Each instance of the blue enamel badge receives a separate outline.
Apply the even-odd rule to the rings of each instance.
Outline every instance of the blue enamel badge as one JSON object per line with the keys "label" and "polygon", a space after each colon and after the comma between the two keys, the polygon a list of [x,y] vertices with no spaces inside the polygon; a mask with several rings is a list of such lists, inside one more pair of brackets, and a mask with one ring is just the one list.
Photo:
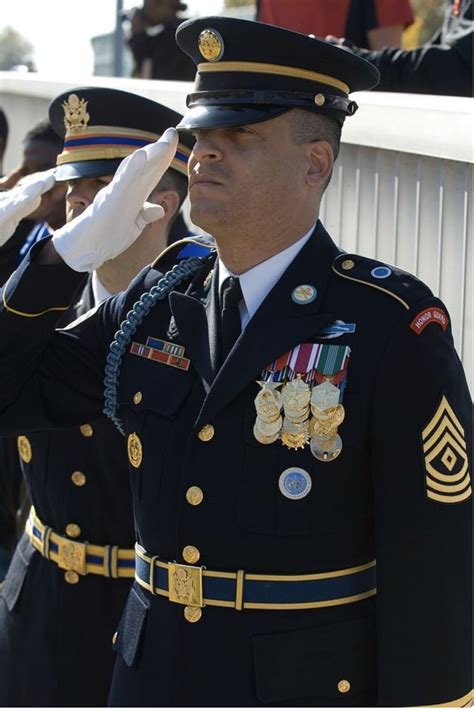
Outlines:
{"label": "blue enamel badge", "polygon": [[371,275],[375,278],[380,279],[384,279],[388,277],[392,274],[392,270],[388,267],[384,266],[380,266],[373,269],[372,268]]}
{"label": "blue enamel badge", "polygon": [[279,478],[279,488],[282,494],[289,499],[296,500],[303,498],[310,492],[312,485],[312,481],[310,476],[303,468],[291,467],[283,471]]}

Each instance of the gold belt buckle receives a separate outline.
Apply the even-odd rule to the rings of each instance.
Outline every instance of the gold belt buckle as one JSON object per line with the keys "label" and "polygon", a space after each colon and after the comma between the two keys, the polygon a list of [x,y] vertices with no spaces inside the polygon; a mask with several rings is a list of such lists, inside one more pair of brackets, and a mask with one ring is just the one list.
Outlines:
{"label": "gold belt buckle", "polygon": [[77,573],[81,575],[86,575],[86,544],[61,538],[58,542],[58,557],[57,564],[62,569],[75,571]]}
{"label": "gold belt buckle", "polygon": [[202,576],[202,567],[190,566],[173,563],[168,563],[168,580],[169,600],[173,602],[185,605],[197,607],[203,607]]}

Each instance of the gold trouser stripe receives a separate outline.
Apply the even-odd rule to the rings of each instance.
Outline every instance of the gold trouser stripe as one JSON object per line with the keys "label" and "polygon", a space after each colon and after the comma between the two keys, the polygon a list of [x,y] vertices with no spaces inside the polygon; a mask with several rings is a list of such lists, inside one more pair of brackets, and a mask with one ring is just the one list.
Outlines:
{"label": "gold trouser stripe", "polygon": [[353,278],[341,273],[333,266],[332,268],[335,273],[339,276],[348,280],[368,286],[376,289],[383,292],[397,300],[408,310],[410,310],[410,306],[402,299],[398,296],[392,292],[388,290],[364,280]]}
{"label": "gold trouser stripe", "polygon": [[347,84],[332,76],[309,70],[289,66],[255,62],[235,61],[222,61],[214,63],[200,63],[197,68],[198,73],[221,72],[238,72],[268,74],[291,77],[296,78],[313,81],[330,86],[339,90],[346,94],[350,94],[350,88]]}
{"label": "gold trouser stripe", "polygon": [[474,697],[474,690],[470,690],[467,694],[461,697],[454,700],[439,704],[432,704],[419,707],[468,707],[472,706],[473,701]]}
{"label": "gold trouser stripe", "polygon": [[27,313],[19,311],[9,306],[7,302],[7,288],[10,280],[14,274],[12,274],[7,281],[3,289],[3,295],[2,297],[4,306],[7,311],[19,316],[30,318],[39,317],[47,313],[56,311],[61,312],[68,310],[69,306],[61,307],[52,307],[38,313]]}
{"label": "gold trouser stripe", "polygon": [[[74,543],[79,541],[71,540],[56,533],[51,528],[44,525],[37,516],[32,506],[26,525],[25,530],[29,538],[31,543],[40,554],[47,559],[57,564],[58,560],[58,554],[50,550],[51,543],[57,544],[66,541]],[[118,568],[118,560],[135,560],[135,551],[132,549],[121,548],[114,546],[112,550],[112,577],[122,577],[133,578],[135,573],[134,567]],[[95,556],[99,556],[103,558],[103,564],[86,563],[86,574],[92,573],[102,576],[109,576],[108,567],[108,550],[107,546],[100,546],[86,543],[86,555]],[[33,526],[37,527],[40,531],[43,539],[42,542],[33,535]]]}

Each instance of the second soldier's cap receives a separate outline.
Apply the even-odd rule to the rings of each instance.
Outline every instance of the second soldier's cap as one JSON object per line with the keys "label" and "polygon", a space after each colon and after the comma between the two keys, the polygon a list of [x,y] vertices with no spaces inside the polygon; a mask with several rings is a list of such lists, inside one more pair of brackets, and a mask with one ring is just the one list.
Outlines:
{"label": "second soldier's cap", "polygon": [[[77,87],[57,96],[49,106],[49,118],[54,129],[64,140],[64,150],[58,155],[55,176],[57,181],[61,181],[89,177],[98,177],[114,174],[122,159],[141,147],[156,141],[168,127],[175,126],[182,119],[182,115],[150,99],[126,91],[97,87]],[[194,140],[189,134],[182,134],[178,149],[170,168],[187,176],[187,164]]]}
{"label": "second soldier's cap", "polygon": [[358,106],[349,99],[349,92],[370,89],[379,82],[379,73],[376,67],[347,50],[317,38],[263,23],[224,17],[203,17],[182,23],[177,30],[176,36],[179,47],[193,59],[197,67],[195,90],[187,98],[188,109],[179,125],[180,129],[208,128],[239,125],[267,120],[294,108],[300,108],[331,116],[342,124],[346,116],[354,113]]}

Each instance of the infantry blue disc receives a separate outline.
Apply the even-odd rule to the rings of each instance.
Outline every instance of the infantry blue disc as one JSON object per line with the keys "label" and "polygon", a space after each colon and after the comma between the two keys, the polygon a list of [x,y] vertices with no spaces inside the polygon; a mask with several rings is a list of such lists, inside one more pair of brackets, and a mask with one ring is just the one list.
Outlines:
{"label": "infantry blue disc", "polygon": [[371,275],[375,278],[380,279],[384,279],[388,277],[392,274],[392,270],[388,267],[384,266],[380,266],[373,269],[372,268]]}
{"label": "infantry blue disc", "polygon": [[279,478],[279,487],[282,494],[289,499],[296,500],[303,498],[310,492],[312,485],[312,481],[310,475],[303,469],[294,467],[283,470]]}

